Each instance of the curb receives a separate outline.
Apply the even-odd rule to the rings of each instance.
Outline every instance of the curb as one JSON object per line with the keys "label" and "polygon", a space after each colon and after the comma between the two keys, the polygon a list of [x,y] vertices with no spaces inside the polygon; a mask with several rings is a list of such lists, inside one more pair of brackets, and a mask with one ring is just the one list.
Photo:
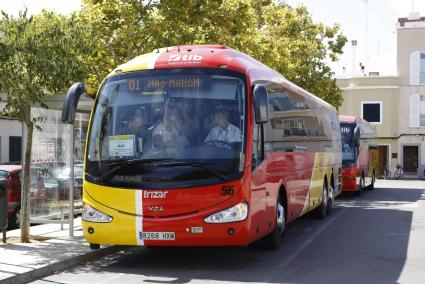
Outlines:
{"label": "curb", "polygon": [[0,281],[1,284],[18,284],[31,282],[62,271],[70,269],[74,267],[99,258],[118,252],[128,247],[125,246],[107,246],[109,247],[102,248],[98,250],[90,251],[81,255],[73,257],[42,267],[20,274],[1,280]]}

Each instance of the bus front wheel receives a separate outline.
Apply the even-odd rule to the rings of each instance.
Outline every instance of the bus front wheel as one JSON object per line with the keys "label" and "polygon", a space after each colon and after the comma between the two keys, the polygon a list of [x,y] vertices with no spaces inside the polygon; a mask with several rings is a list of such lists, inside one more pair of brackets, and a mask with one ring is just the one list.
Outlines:
{"label": "bus front wheel", "polygon": [[89,245],[91,250],[96,250],[100,249],[100,245],[98,244],[94,244],[90,243]]}
{"label": "bus front wheel", "polygon": [[276,222],[274,230],[268,235],[264,237],[262,241],[263,247],[269,249],[276,250],[278,249],[280,244],[280,240],[283,236],[285,232],[286,226],[286,220],[285,207],[286,205],[279,195],[276,206]]}

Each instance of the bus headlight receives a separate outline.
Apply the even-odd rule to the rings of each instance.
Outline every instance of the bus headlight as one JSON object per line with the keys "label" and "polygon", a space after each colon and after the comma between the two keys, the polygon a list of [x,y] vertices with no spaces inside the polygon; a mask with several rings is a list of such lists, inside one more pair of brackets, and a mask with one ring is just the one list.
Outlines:
{"label": "bus headlight", "polygon": [[246,219],[248,214],[248,205],[246,202],[242,202],[232,207],[222,211],[216,213],[205,218],[204,221],[208,223],[225,223],[232,222],[241,221]]}
{"label": "bus headlight", "polygon": [[86,204],[83,205],[82,216],[82,220],[84,221],[102,223],[108,223],[112,221],[112,217],[97,210],[93,208]]}

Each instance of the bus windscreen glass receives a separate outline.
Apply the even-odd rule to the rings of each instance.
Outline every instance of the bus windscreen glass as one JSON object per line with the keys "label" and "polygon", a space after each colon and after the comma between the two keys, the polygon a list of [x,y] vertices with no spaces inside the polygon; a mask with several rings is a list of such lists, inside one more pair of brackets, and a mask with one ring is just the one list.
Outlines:
{"label": "bus windscreen glass", "polygon": [[94,183],[133,188],[139,186],[155,188],[163,186],[168,188],[190,186],[201,182],[212,183],[242,176],[244,146],[245,114],[245,85],[243,76],[238,73],[222,70],[213,71],[200,69],[196,71],[171,70],[132,72],[110,77],[103,85],[98,97],[92,119],[87,152],[86,179]]}
{"label": "bus windscreen glass", "polygon": [[354,134],[354,129],[355,125],[353,124],[341,123],[341,128],[342,150],[342,164],[345,165],[349,165],[354,163],[355,159],[355,155]]}

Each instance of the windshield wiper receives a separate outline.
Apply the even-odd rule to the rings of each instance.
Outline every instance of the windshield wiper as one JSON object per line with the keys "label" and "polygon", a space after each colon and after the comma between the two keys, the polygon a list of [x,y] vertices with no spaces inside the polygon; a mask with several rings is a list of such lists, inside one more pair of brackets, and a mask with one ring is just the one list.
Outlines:
{"label": "windshield wiper", "polygon": [[152,163],[160,161],[172,160],[168,158],[163,158],[165,159],[136,159],[126,160],[110,164],[110,166],[116,166],[111,169],[107,171],[100,176],[95,178],[94,179],[95,182],[101,182],[113,174],[118,171],[126,168],[133,165],[139,164]]}
{"label": "windshield wiper", "polygon": [[210,165],[215,163],[209,163],[191,162],[165,162],[167,163],[162,163],[154,164],[154,166],[165,167],[171,167],[188,166],[196,168],[199,168],[207,172],[212,175],[225,181],[229,181],[229,178],[217,171],[206,167],[206,165]]}

